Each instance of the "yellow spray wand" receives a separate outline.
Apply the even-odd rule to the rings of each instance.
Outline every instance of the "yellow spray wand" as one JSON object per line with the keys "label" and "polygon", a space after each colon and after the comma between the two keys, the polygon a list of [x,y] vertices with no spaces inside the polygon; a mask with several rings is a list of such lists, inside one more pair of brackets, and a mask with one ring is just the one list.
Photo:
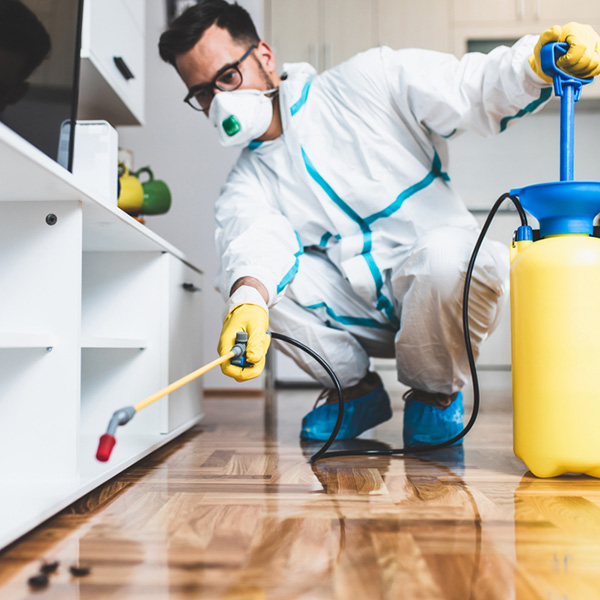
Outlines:
{"label": "yellow spray wand", "polygon": [[[243,331],[236,334],[235,344],[230,352],[209,363],[174,382],[166,387],[134,405],[121,408],[114,413],[109,423],[106,434],[101,435],[96,455],[97,460],[104,462],[108,461],[116,442],[115,433],[118,426],[127,424],[136,413],[159,399],[173,392],[217,366],[229,360],[245,356],[248,335]],[[252,365],[243,359],[241,364],[250,366]]]}

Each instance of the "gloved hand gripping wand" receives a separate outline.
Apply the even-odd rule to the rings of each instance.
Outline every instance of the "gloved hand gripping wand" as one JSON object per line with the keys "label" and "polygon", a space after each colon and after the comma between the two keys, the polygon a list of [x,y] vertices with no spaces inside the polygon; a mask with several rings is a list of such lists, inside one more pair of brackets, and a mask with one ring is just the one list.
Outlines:
{"label": "gloved hand gripping wand", "polygon": [[234,364],[241,366],[253,366],[245,360],[246,347],[248,340],[248,334],[244,332],[237,332],[235,342],[230,352],[194,371],[132,406],[128,406],[115,411],[110,420],[106,433],[101,435],[96,455],[97,460],[104,462],[108,461],[116,442],[115,434],[118,427],[127,424],[135,415],[139,411],[161,398],[173,392],[217,366],[229,360]]}

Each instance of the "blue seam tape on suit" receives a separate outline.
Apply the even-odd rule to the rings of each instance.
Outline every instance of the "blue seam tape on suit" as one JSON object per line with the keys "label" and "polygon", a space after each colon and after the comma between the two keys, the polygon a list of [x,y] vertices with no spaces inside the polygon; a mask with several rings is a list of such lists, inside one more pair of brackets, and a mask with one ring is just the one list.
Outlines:
{"label": "blue seam tape on suit", "polygon": [[312,82],[312,80],[308,80],[305,84],[302,91],[301,96],[297,102],[293,104],[290,108],[291,115],[294,116],[298,111],[305,103],[307,99],[309,90]]}
{"label": "blue seam tape on suit", "polygon": [[508,124],[512,119],[521,118],[527,114],[531,113],[540,105],[544,102],[549,99],[552,94],[552,88],[551,87],[547,88],[543,88],[541,91],[540,97],[536,100],[532,102],[523,109],[519,111],[516,115],[512,116],[508,116],[503,118],[500,123],[500,132],[502,132],[507,128]]}
{"label": "blue seam tape on suit", "polygon": [[366,222],[347,204],[340,198],[326,181],[322,177],[315,168],[303,148],[301,148],[302,155],[307,169],[310,175],[332,200],[337,205],[359,226],[364,235],[362,255],[374,279],[376,287],[377,306],[378,310],[383,310],[388,318],[395,326],[400,325],[395,315],[392,303],[382,292],[383,284],[383,279],[379,270],[371,254],[371,239],[372,233],[370,228]]}
{"label": "blue seam tape on suit", "polygon": [[[449,176],[441,170],[441,159],[435,151],[431,170],[423,179],[405,190],[386,208],[364,219],[357,214],[333,189],[314,167],[303,147],[301,147],[302,156],[308,172],[313,179],[336,205],[359,226],[363,234],[363,248],[361,253],[371,273],[375,283],[378,310],[383,310],[390,321],[395,327],[399,327],[399,322],[394,312],[393,304],[382,291],[383,287],[383,277],[371,253],[372,245],[372,232],[369,225],[380,218],[388,217],[399,209],[406,199],[429,185],[438,177],[448,182]],[[305,84],[300,97],[292,106],[290,110],[293,117],[306,102],[312,81],[308,80]],[[292,271],[294,275],[298,268],[297,262],[278,287],[278,292],[285,287],[294,276],[288,278]],[[320,239],[320,245],[325,247],[332,234],[328,232]]]}
{"label": "blue seam tape on suit", "polygon": [[263,142],[262,141],[254,140],[248,144],[247,148],[251,150],[254,150],[261,146]]}
{"label": "blue seam tape on suit", "polygon": [[361,326],[365,327],[395,331],[396,328],[377,321],[373,319],[357,317],[337,315],[326,303],[322,302],[307,306],[303,308],[314,310],[320,308],[324,308],[328,316],[340,323],[347,325]]}
{"label": "blue seam tape on suit", "polygon": [[324,248],[326,247],[329,240],[329,239],[333,238],[339,240],[342,238],[339,234],[334,235],[330,232],[326,232],[321,238],[320,243],[319,241],[319,246]]}
{"label": "blue seam tape on suit", "polygon": [[292,280],[296,274],[298,270],[299,266],[299,257],[304,253],[304,249],[297,232],[295,232],[299,247],[299,249],[294,255],[296,258],[294,265],[292,267],[286,274],[278,285],[277,288],[278,295]]}

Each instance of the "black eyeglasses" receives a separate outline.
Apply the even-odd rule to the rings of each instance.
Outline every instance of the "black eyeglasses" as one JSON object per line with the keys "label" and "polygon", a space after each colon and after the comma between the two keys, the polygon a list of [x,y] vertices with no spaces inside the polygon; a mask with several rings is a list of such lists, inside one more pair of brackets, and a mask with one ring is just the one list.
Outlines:
{"label": "black eyeglasses", "polygon": [[239,60],[232,64],[227,65],[223,67],[209,84],[201,84],[191,87],[184,101],[197,111],[207,112],[214,96],[214,88],[223,91],[232,91],[237,89],[241,86],[243,79],[239,66],[250,54],[258,46],[255,44],[249,48]]}

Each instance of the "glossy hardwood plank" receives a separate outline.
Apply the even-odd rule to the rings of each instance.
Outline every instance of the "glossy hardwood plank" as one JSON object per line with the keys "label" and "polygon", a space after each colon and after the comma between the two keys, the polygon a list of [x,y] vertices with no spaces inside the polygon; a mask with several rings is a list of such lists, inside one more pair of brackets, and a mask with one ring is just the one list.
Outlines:
{"label": "glossy hardwood plank", "polygon": [[[309,464],[307,460],[321,445],[299,443],[299,420],[311,406],[314,392],[280,392],[266,412],[263,399],[218,398],[206,400],[207,418],[202,424],[92,493],[0,553],[0,598],[114,599],[220,598],[242,600],[281,598],[322,599],[506,599],[575,600],[600,597],[600,480],[582,476],[567,476],[550,480],[535,479],[512,453],[511,418],[509,411],[484,411],[464,446],[421,457],[352,457]],[[393,447],[401,445],[401,401],[396,398],[394,419],[377,429],[377,438],[347,443],[355,447]],[[43,591],[33,592],[26,583],[44,561],[60,560],[60,566]],[[70,575],[70,564],[88,565],[92,573],[79,579]]]}

